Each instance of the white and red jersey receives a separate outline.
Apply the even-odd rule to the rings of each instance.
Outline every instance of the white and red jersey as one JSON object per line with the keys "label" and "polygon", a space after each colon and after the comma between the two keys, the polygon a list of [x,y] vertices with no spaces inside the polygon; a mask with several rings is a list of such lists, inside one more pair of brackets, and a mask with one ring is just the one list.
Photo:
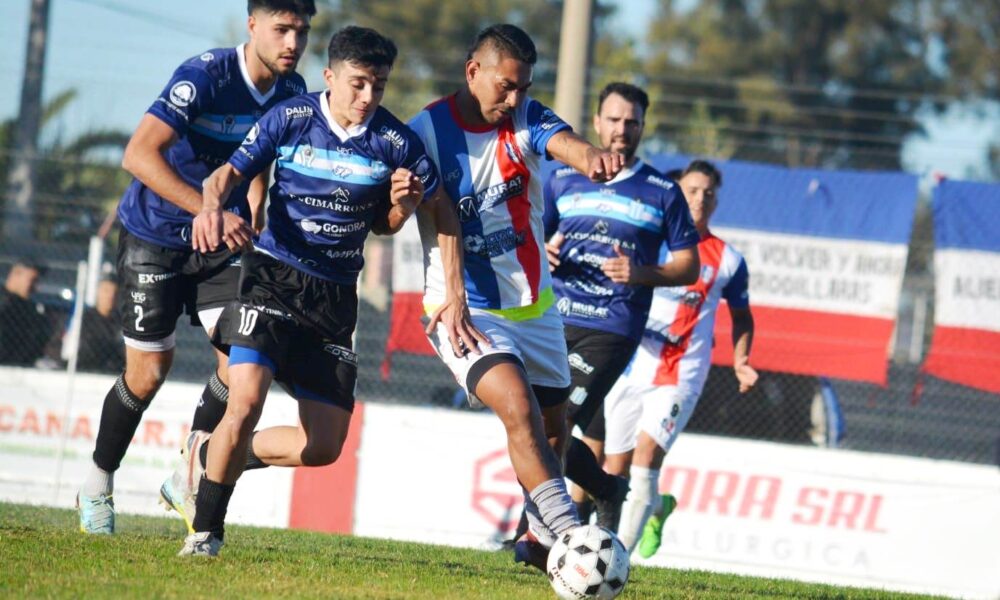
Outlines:
{"label": "white and red jersey", "polygon": [[[550,137],[570,127],[543,104],[527,97],[507,120],[496,126],[478,127],[463,123],[453,95],[432,104],[415,116],[408,124],[424,143],[428,154],[437,165],[445,188],[456,207],[463,234],[465,281],[470,308],[486,310],[514,320],[536,318],[555,303],[544,246],[542,181],[539,176],[539,163]],[[445,296],[444,276],[435,231],[418,213],[425,260],[425,307],[439,304]]]}
{"label": "white and red jersey", "polygon": [[731,246],[709,232],[697,245],[701,266],[701,275],[696,283],[686,286],[660,287],[655,289],[652,304],[641,343],[631,363],[622,378],[635,385],[676,386],[700,391],[707,377],[711,359],[715,316],[721,298],[725,298],[732,309],[749,307],[748,272],[744,258]]}

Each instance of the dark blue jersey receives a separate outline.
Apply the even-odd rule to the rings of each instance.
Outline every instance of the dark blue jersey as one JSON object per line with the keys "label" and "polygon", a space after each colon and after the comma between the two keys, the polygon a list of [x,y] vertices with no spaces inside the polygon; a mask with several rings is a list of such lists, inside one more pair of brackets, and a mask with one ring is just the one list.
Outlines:
{"label": "dark blue jersey", "polygon": [[615,256],[615,244],[638,265],[659,265],[660,248],[665,244],[671,251],[696,246],[699,238],[686,203],[678,186],[644,163],[637,161],[635,165],[622,171],[613,181],[596,184],[570,167],[554,170],[545,187],[546,207],[544,217],[547,238],[558,230],[565,236],[559,255],[561,263],[553,272],[554,289],[558,298],[557,306],[566,324],[624,335],[636,340],[640,339],[649,312],[653,288],[648,286],[615,284],[601,271],[602,261]]}
{"label": "dark blue jersey", "polygon": [[304,272],[343,284],[354,284],[363,265],[363,245],[377,211],[386,209],[389,198],[391,173],[400,167],[408,169],[422,179],[426,196],[433,194],[439,183],[437,172],[416,135],[388,111],[380,107],[366,124],[344,130],[331,116],[327,92],[302,95],[283,102],[265,114],[228,161],[247,178],[252,178],[275,161],[274,183],[270,189],[266,227],[255,244],[256,248]]}
{"label": "dark blue jersey", "polygon": [[[293,74],[287,78],[278,78],[268,93],[262,94],[255,88],[248,74],[243,53],[244,45],[234,48],[214,49],[190,59],[177,68],[166,87],[147,112],[172,127],[179,138],[167,151],[165,157],[168,163],[185,182],[200,191],[203,180],[230,157],[256,121],[271,107],[283,100],[305,92],[305,85],[301,75]],[[160,246],[178,249],[190,248],[190,229],[193,215],[155,193],[134,178],[123,196],[118,209],[118,215],[124,227],[137,237]],[[249,222],[250,216],[246,195],[250,183],[245,183],[232,193],[226,207]]]}

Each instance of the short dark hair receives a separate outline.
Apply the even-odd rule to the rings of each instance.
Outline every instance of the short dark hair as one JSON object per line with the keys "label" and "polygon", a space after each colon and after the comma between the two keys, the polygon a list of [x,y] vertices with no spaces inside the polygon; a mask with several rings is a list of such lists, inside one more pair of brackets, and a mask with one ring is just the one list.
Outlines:
{"label": "short dark hair", "polygon": [[649,98],[647,93],[642,89],[637,86],[628,83],[620,82],[613,82],[606,85],[599,94],[597,110],[599,114],[604,101],[612,94],[616,94],[621,96],[630,103],[637,104],[641,107],[645,116],[649,106]]}
{"label": "short dark hair", "polygon": [[681,178],[683,174],[683,170],[679,168],[670,169],[663,174],[669,179],[673,180],[675,182]]}
{"label": "short dark hair", "polygon": [[392,67],[397,55],[397,48],[392,40],[373,29],[356,26],[348,26],[339,30],[332,36],[328,48],[329,65],[343,61],[356,63],[363,66],[379,68],[385,66]]}
{"label": "short dark hair", "polygon": [[37,271],[40,275],[44,275],[48,272],[48,267],[36,257],[32,255],[23,255],[16,258],[12,266],[18,266]]}
{"label": "short dark hair", "polygon": [[523,29],[511,24],[495,24],[480,31],[476,37],[468,52],[467,60],[471,59],[474,53],[485,46],[490,46],[503,55],[533,66],[537,61],[537,52],[534,43],[529,35]]}
{"label": "short dark hair", "polygon": [[289,12],[299,15],[313,17],[316,13],[316,9],[314,0],[248,0],[247,5],[247,11],[250,16],[255,10],[263,10],[270,13]]}
{"label": "short dark hair", "polygon": [[689,163],[675,180],[678,180],[690,173],[697,172],[709,177],[714,187],[718,188],[722,187],[722,177],[721,173],[715,165],[707,160],[699,159],[695,159]]}

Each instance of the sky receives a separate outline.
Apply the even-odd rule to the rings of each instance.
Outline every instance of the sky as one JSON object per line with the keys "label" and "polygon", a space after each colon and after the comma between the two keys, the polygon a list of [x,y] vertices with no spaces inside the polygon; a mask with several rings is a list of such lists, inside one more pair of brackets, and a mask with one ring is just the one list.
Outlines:
{"label": "sky", "polygon": [[[69,137],[90,129],[132,130],[180,62],[209,48],[232,45],[244,39],[245,0],[173,0],[168,4],[146,0],[50,0],[50,36],[43,93],[46,98],[74,87],[79,96],[44,134],[49,139],[59,135]],[[941,116],[930,115],[923,119],[927,136],[913,135],[902,150],[906,170],[919,175],[938,173],[954,178],[984,178],[987,170],[985,152],[990,140],[1000,140],[1000,108],[994,103],[975,110],[968,107],[954,107]],[[0,120],[17,115],[26,43],[30,0],[0,0],[0,55],[7,57],[0,67]],[[622,7],[615,18],[615,25],[639,37],[654,12],[655,0],[615,0]],[[301,68],[310,86],[319,85],[319,65],[305,62]],[[185,17],[197,13],[198,19]]]}

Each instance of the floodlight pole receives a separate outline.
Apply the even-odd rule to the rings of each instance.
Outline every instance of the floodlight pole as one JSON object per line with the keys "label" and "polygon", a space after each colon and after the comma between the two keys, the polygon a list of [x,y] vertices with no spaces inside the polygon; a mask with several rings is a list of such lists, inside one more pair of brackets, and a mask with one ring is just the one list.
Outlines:
{"label": "floodlight pole", "polygon": [[586,94],[587,74],[589,63],[594,0],[565,0],[563,9],[556,84],[555,112],[578,132],[582,134],[584,105]]}

